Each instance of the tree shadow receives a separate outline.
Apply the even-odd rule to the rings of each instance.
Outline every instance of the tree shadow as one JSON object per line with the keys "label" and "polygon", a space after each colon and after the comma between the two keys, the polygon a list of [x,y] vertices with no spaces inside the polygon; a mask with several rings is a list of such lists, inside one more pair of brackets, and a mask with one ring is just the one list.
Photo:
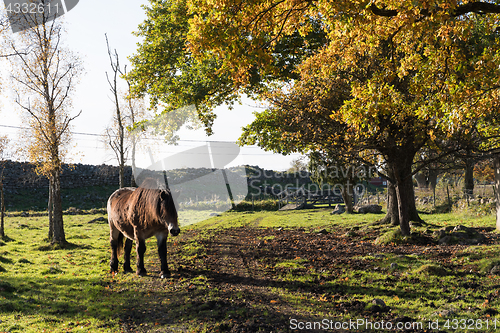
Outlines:
{"label": "tree shadow", "polygon": [[42,251],[65,250],[89,249],[90,249],[94,248],[90,245],[82,244],[76,244],[68,242],[63,242],[65,243],[51,243],[43,245],[38,246],[35,250]]}
{"label": "tree shadow", "polygon": [[6,235],[4,235],[4,236],[0,238],[0,247],[2,244],[3,246],[2,241],[7,243],[10,242],[14,241],[16,240]]}

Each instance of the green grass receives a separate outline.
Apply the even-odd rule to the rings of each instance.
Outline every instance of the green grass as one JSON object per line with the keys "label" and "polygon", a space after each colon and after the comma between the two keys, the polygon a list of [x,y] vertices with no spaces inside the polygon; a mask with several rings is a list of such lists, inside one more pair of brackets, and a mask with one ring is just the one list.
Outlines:
{"label": "green grass", "polygon": [[99,215],[88,215],[84,216],[65,216],[65,228],[67,239],[72,243],[66,250],[51,250],[44,239],[48,231],[47,217],[6,218],[6,233],[10,238],[0,249],[1,262],[6,271],[0,274],[0,332],[64,332],[69,330],[77,332],[110,332],[119,330],[119,324],[115,311],[121,307],[114,302],[108,291],[113,279],[107,273],[108,254],[107,250],[108,228],[106,224],[86,223]]}
{"label": "green grass", "polygon": [[[159,271],[154,238],[147,241],[146,265],[151,274],[143,278],[130,274],[109,275],[109,230],[106,222],[87,223],[102,215],[65,215],[66,236],[71,245],[64,249],[55,250],[47,244],[48,221],[46,217],[6,217],[6,239],[0,242],[0,332],[123,332],[125,323],[133,325],[137,331],[165,331],[194,332],[239,331],[243,326],[255,330],[286,332],[289,318],[345,320],[363,318],[375,321],[407,316],[415,320],[426,321],[440,319],[442,326],[446,319],[498,320],[500,325],[499,307],[500,277],[489,272],[500,263],[500,245],[456,246],[419,245],[402,240],[397,244],[391,241],[373,245],[378,236],[395,232],[390,227],[372,224],[382,215],[330,215],[327,209],[274,212],[265,211],[245,212],[228,212],[196,224],[186,222],[180,237],[169,239],[169,262],[174,273],[172,278],[161,280],[154,275]],[[419,235],[445,226],[461,224],[470,227],[495,227],[494,215],[476,216],[465,213],[422,215],[427,224],[411,229]],[[374,298],[383,300],[391,311],[375,313],[371,304]],[[254,239],[238,239],[235,235],[245,235],[244,230],[258,234]],[[337,247],[328,250],[329,243],[322,238],[331,236]],[[345,258],[332,257],[329,251],[345,252]],[[442,317],[445,310],[453,311],[452,317]],[[287,255],[277,253],[281,248],[291,252]],[[249,258],[241,264],[237,259],[241,257]]]}

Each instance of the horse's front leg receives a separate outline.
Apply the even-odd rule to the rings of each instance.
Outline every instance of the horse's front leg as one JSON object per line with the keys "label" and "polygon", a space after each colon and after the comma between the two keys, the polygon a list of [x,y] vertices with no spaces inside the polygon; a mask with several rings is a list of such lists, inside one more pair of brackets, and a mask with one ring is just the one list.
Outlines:
{"label": "horse's front leg", "polygon": [[167,258],[167,241],[168,231],[167,234],[158,234],[156,235],[157,241],[158,252],[161,264],[161,271],[160,275],[161,279],[169,277],[171,274],[168,267]]}

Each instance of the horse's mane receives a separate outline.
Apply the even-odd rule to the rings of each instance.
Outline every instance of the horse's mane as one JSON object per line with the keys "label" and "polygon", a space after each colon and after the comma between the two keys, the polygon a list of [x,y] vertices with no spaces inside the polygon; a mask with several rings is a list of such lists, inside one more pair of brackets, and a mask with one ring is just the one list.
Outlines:
{"label": "horse's mane", "polygon": [[[140,186],[131,193],[130,200],[131,207],[135,207],[132,210],[141,215],[148,216],[156,220],[162,220],[167,216],[161,216],[166,214],[177,217],[177,213],[170,189],[160,189],[156,180],[151,178],[147,178],[142,182]],[[162,212],[162,201],[166,202],[165,203],[166,212]]]}

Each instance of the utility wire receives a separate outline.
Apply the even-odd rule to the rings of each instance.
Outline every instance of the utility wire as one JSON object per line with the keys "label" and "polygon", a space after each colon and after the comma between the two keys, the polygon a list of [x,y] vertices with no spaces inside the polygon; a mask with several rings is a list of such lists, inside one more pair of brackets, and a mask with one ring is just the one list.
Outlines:
{"label": "utility wire", "polygon": [[[216,142],[225,143],[235,143],[235,141],[223,140],[198,140],[180,139],[176,142],[185,142],[200,143],[213,142],[218,143]],[[102,134],[90,133],[76,132],[72,132],[72,134],[77,135],[89,136],[96,137],[102,137]],[[30,130],[30,128],[26,127],[6,125],[0,125],[0,127],[17,129],[26,130]],[[238,155],[247,156],[269,156],[269,152],[268,154],[260,153],[262,154],[253,154],[241,153]],[[146,137],[142,140],[164,141],[162,138]],[[101,149],[105,150],[107,148],[101,147],[93,147],[79,146],[80,148],[84,148]],[[253,145],[255,146],[246,146],[245,149],[251,148],[256,149],[261,149],[260,147]],[[300,156],[302,155],[297,153],[293,153],[288,155],[296,156]],[[174,151],[171,152],[167,151],[162,151],[162,153],[177,153]],[[175,147],[187,147],[184,145],[179,145]]]}
{"label": "utility wire", "polygon": [[[236,141],[222,140],[196,140],[180,139],[176,141],[183,142],[218,142],[229,143],[233,143]],[[71,132],[73,133],[71,134],[88,136],[101,137],[104,135],[102,134],[91,133],[75,132]],[[6,125],[0,125],[0,127],[11,128],[25,130],[30,130],[30,128],[29,127],[25,127]],[[149,137],[145,137],[141,139],[150,140],[165,141],[161,138]]]}

